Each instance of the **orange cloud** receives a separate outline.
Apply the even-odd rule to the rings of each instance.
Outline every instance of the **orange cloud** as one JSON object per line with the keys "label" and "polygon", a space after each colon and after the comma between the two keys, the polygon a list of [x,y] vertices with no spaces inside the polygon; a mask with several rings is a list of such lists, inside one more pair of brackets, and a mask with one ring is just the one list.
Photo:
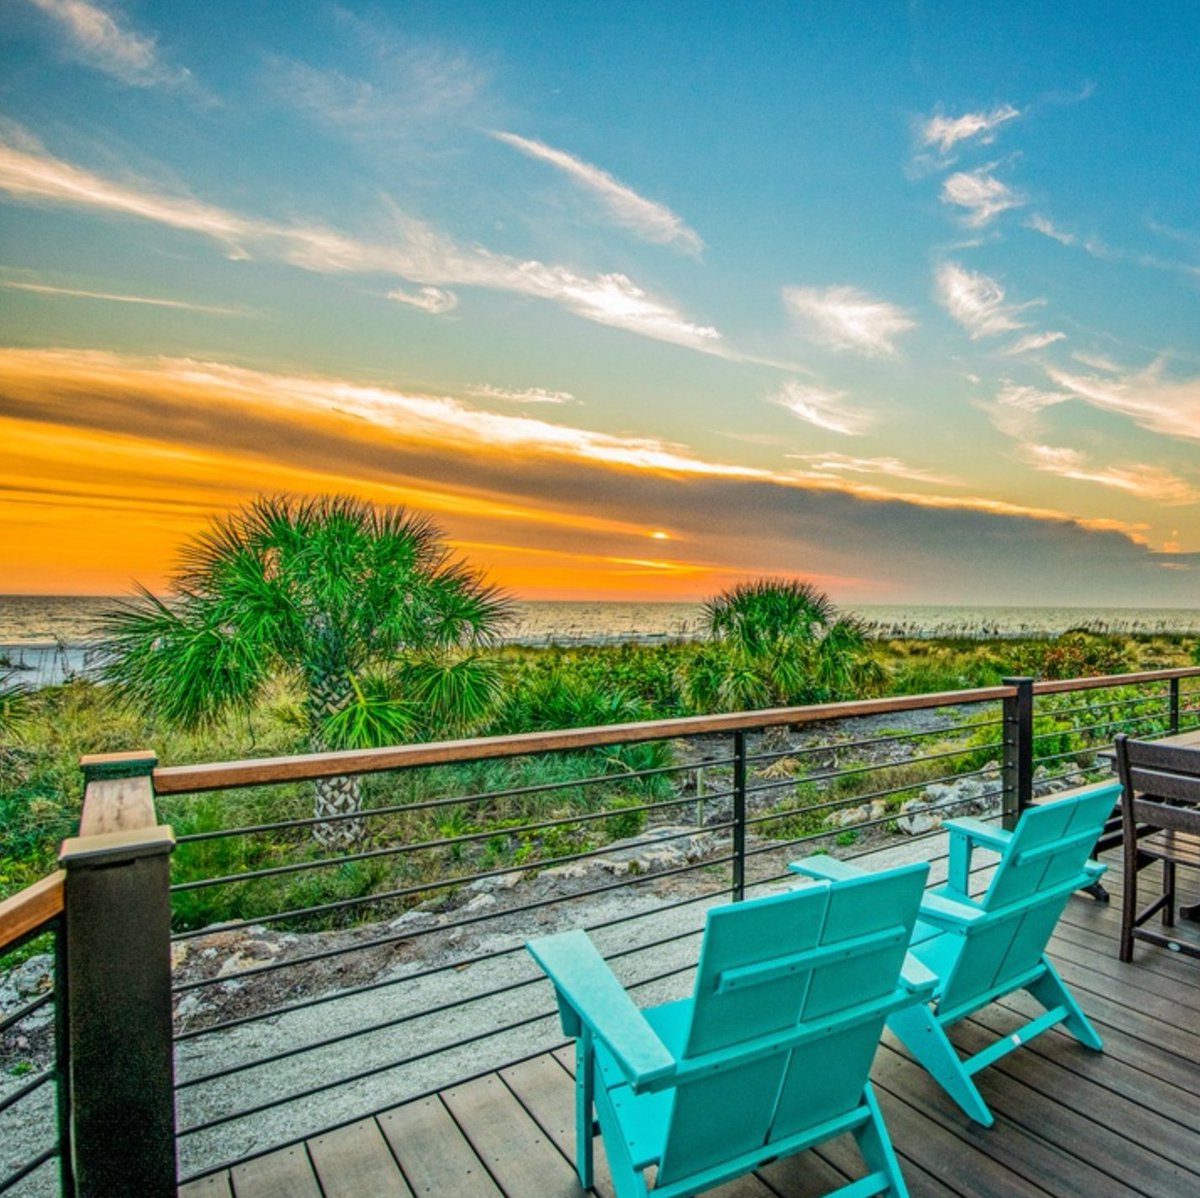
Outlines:
{"label": "orange cloud", "polygon": [[0,437],[6,464],[0,483],[0,591],[111,592],[125,590],[132,578],[157,587],[169,571],[178,545],[210,519],[262,492],[344,492],[432,513],[453,544],[502,584],[527,597],[699,598],[741,578],[763,574],[809,577],[841,599],[865,602],[922,595],[930,602],[975,586],[993,602],[1016,602],[1003,587],[1031,602],[1063,602],[1048,591],[1056,577],[1075,588],[1082,569],[1097,588],[1105,584],[1091,562],[1102,559],[1115,587],[1176,564],[1184,586],[1193,559],[1151,554],[1131,530],[978,497],[907,494],[837,478],[819,480],[701,458],[684,445],[605,433],[518,414],[489,412],[452,397],[413,393],[337,379],[270,374],[217,363],[130,357],[95,351],[0,349]]}

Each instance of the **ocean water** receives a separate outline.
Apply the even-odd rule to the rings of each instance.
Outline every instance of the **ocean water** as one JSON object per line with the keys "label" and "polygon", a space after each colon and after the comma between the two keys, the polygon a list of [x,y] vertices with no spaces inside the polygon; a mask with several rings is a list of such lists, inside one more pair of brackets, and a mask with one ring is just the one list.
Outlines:
{"label": "ocean water", "polygon": [[[1123,633],[1137,632],[1200,633],[1200,608],[1004,607],[865,605],[845,608],[862,618],[873,635],[884,637],[923,636],[1006,637],[1059,634],[1070,629]],[[702,604],[694,603],[579,601],[527,601],[518,604],[507,640],[527,644],[583,644],[632,639],[649,642],[698,636],[702,629]],[[0,656],[23,669],[22,677],[36,684],[47,684],[89,668],[88,642],[94,639],[97,616],[117,601],[105,596],[0,596]]]}

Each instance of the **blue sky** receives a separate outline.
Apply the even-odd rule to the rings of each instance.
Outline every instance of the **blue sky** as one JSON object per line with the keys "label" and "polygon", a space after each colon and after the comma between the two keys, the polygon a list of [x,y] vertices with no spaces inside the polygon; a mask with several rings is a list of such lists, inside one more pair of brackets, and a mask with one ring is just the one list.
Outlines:
{"label": "blue sky", "polygon": [[1200,604],[1200,9],[1193,5],[662,4],[109,4],[94,0],[7,0],[0,94],[0,433],[8,482],[0,491],[0,590],[114,591],[163,578],[179,541],[259,491],[346,491],[431,512],[458,550],[527,597],[700,597],[748,576],[803,575],[846,602]]}

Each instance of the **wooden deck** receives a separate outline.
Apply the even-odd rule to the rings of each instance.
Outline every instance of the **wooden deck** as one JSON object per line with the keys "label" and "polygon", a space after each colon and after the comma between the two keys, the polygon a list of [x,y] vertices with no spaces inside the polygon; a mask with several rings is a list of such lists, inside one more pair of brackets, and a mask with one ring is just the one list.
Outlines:
{"label": "wooden deck", "polygon": [[[1051,955],[1105,1040],[1104,1054],[1089,1053],[1057,1028],[978,1075],[976,1081],[997,1118],[992,1130],[977,1128],[887,1036],[872,1071],[876,1089],[913,1198],[1129,1198],[1183,1198],[1200,1193],[1200,962],[1143,944],[1135,946],[1135,963],[1122,966],[1116,956],[1121,881],[1116,854],[1109,854],[1111,905],[1073,897],[1052,943]],[[187,1185],[180,1194],[188,1198],[580,1198],[570,1159],[573,1115],[570,1050],[532,1060]],[[848,1136],[823,1148],[765,1167],[758,1173],[710,1192],[717,1198],[809,1198],[863,1172]],[[964,1051],[1015,1028],[1017,1014],[1035,1009],[1031,1002],[1018,998],[992,1006],[956,1028],[953,1037]],[[612,1188],[599,1151],[596,1194],[611,1198]],[[1180,879],[1189,889],[1185,902],[1200,899],[1192,877]]]}

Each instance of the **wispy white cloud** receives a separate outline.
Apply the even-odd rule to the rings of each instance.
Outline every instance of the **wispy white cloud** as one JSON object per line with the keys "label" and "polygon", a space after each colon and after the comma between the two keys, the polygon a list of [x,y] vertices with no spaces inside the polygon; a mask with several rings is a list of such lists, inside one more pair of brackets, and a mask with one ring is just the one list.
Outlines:
{"label": "wispy white cloud", "polygon": [[1082,352],[1077,352],[1072,355],[1074,360],[1093,369],[1113,374],[1126,373],[1126,368],[1113,360],[1102,355]]}
{"label": "wispy white cloud", "polygon": [[899,307],[850,286],[837,286],[824,289],[793,287],[783,289],[783,302],[806,336],[817,343],[836,350],[852,350],[875,356],[891,356],[897,353],[893,338],[915,326],[915,322]]}
{"label": "wispy white cloud", "polygon": [[987,111],[969,112],[957,117],[949,117],[939,113],[927,118],[920,126],[919,132],[921,144],[934,147],[944,154],[949,152],[958,143],[972,140],[985,144],[994,140],[996,129],[1001,125],[1020,116],[1020,111],[1009,103]]}
{"label": "wispy white cloud", "polygon": [[386,298],[414,307],[434,315],[446,313],[454,309],[458,303],[458,298],[454,293],[441,288],[425,286],[412,293],[402,288],[394,288],[386,293]]}
{"label": "wispy white cloud", "polygon": [[1200,503],[1200,489],[1166,467],[1137,463],[1103,467],[1092,465],[1085,454],[1074,448],[1029,443],[1021,446],[1019,452],[1026,461],[1037,470],[1076,481],[1087,482],[1126,492],[1144,501],[1171,506],[1179,506]]}
{"label": "wispy white cloud", "polygon": [[443,130],[448,123],[473,125],[485,118],[488,72],[463,51],[427,41],[417,42],[382,34],[342,9],[337,17],[353,31],[359,49],[365,51],[361,76],[281,57],[273,58],[268,65],[268,82],[277,97],[304,115],[351,138],[372,142],[373,149],[385,153],[388,145],[405,147],[432,129]]}
{"label": "wispy white cloud", "polygon": [[791,412],[801,420],[820,428],[846,435],[860,435],[873,422],[870,414],[847,406],[845,402],[846,396],[844,392],[832,391],[789,380],[772,396],[773,401]]}
{"label": "wispy white cloud", "polygon": [[665,206],[642,196],[604,170],[563,151],[510,132],[494,131],[491,136],[524,154],[552,165],[598,200],[614,221],[648,241],[661,244],[673,244],[692,254],[699,254],[705,245],[698,234],[684,223],[682,218]]}
{"label": "wispy white cloud", "polygon": [[845,474],[876,475],[947,486],[961,486],[961,481],[952,477],[911,466],[894,457],[865,458],[832,452],[828,453],[788,454],[788,459],[803,463],[803,469],[797,472],[803,477],[821,478]]}
{"label": "wispy white cloud", "polygon": [[740,358],[725,342],[717,328],[688,320],[674,305],[653,295],[622,273],[585,275],[565,266],[499,255],[479,246],[462,247],[423,222],[394,211],[392,239],[370,242],[320,225],[288,224],[242,216],[186,195],[167,195],[140,183],[120,183],[53,157],[27,138],[11,139],[0,143],[0,189],[25,202],[58,204],[134,217],[205,235],[220,242],[230,257],[247,258],[253,252],[320,273],[389,273],[428,287],[473,286],[545,299],[587,319],[651,338],[722,356]]}
{"label": "wispy white cloud", "polygon": [[999,282],[987,275],[969,270],[953,262],[945,262],[938,267],[935,276],[936,298],[952,317],[966,329],[972,340],[1024,328],[1024,323],[1017,318],[1024,309],[1044,301],[1030,301],[1019,305],[1006,302],[1006,292]]}
{"label": "wispy white cloud", "polygon": [[103,7],[88,0],[28,0],[53,20],[65,39],[64,48],[73,57],[129,85],[141,87],[163,86],[176,87],[190,84],[192,75],[186,69],[168,66],[160,57],[155,39],[122,27],[115,16]]}
{"label": "wispy white cloud", "polygon": [[103,292],[18,281],[0,280],[0,286],[32,292],[112,302],[163,307],[217,315],[244,316],[249,313],[244,309],[200,304],[188,301]]}
{"label": "wispy white cloud", "polygon": [[943,182],[940,198],[944,202],[964,209],[966,213],[966,223],[972,227],[982,227],[1003,211],[1022,206],[1027,202],[1025,197],[999,180],[992,173],[995,163],[969,172],[957,172],[947,177]]}
{"label": "wispy white cloud", "polygon": [[467,388],[467,393],[477,397],[522,403],[555,404],[563,404],[576,402],[576,397],[570,392],[533,387],[521,389],[499,387],[487,384],[478,384]]}
{"label": "wispy white cloud", "polygon": [[1052,367],[1046,369],[1053,382],[1072,397],[1081,400],[1098,409],[1124,415],[1140,427],[1165,436],[1200,441],[1200,376],[1181,379],[1164,379],[1162,362],[1135,373],[1103,377],[1076,374]]}
{"label": "wispy white cloud", "polygon": [[1031,334],[1021,338],[1005,349],[1005,355],[1016,355],[1034,351],[1065,339],[1067,335],[1060,331],[1046,331],[1041,333]]}
{"label": "wispy white cloud", "polygon": [[1036,213],[1031,215],[1026,223],[1026,227],[1030,228],[1064,245],[1069,246],[1075,245],[1078,241],[1078,237],[1074,234],[1061,229],[1047,218]]}
{"label": "wispy white cloud", "polygon": [[[1042,215],[1034,213],[1027,222],[1026,226],[1066,246],[1077,247],[1093,257],[1103,261],[1132,263],[1142,267],[1166,272],[1183,274],[1192,278],[1200,278],[1200,264],[1112,246],[1096,235],[1083,236],[1064,230]],[[1188,235],[1172,230],[1168,230],[1149,222],[1152,231],[1168,236],[1183,244],[1199,244],[1189,242]]]}

